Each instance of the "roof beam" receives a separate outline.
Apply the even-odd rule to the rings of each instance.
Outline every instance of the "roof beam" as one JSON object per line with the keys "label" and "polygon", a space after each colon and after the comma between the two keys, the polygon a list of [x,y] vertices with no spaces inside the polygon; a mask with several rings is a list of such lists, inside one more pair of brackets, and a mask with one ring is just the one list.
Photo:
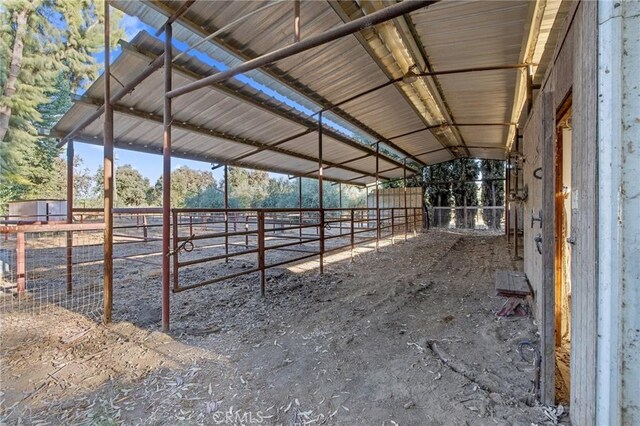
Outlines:
{"label": "roof beam", "polygon": [[[204,157],[199,154],[175,153],[171,153],[173,157],[202,162],[206,162],[218,164],[223,163],[231,166],[263,171],[308,178],[315,178],[315,173],[302,174],[285,168],[271,167],[267,168],[257,163],[245,162],[236,162],[232,163],[227,159],[215,156],[208,155]],[[131,144],[116,138],[113,145],[117,148],[138,152],[161,155],[162,151],[162,146],[152,147],[145,147]],[[81,133],[74,137],[74,141],[95,145],[102,145],[102,138]],[[348,180],[342,180],[324,176],[324,180],[358,186],[365,186],[365,183],[352,183],[356,180],[364,178],[369,176],[360,176],[356,178]]]}
{"label": "roof beam", "polygon": [[[353,2],[342,2],[335,0],[329,0],[329,3],[334,11],[343,22],[355,22],[351,19],[351,15],[347,9],[351,6],[355,5],[360,14],[365,14],[364,8],[368,5],[358,3],[354,0]],[[359,33],[354,35],[358,41],[378,67],[391,81],[395,79],[390,69],[384,64],[382,59],[378,56],[363,33]],[[404,91],[402,87],[394,85],[398,92],[416,114],[423,123],[427,127],[433,124],[428,122],[426,117],[420,112],[417,105],[413,102],[408,93]],[[435,139],[439,141],[443,147],[447,148],[451,146],[444,137],[434,134]],[[388,42],[377,30],[371,29],[374,33],[376,37],[380,39],[384,42]],[[433,94],[431,90],[429,90],[435,104],[439,101]],[[425,106],[424,99],[418,95],[418,92],[414,92]],[[450,150],[450,154],[454,157],[458,156],[454,150]],[[445,116],[443,121],[451,121],[450,117]],[[400,65],[396,63],[400,71],[404,74],[404,70],[400,69]],[[374,6],[367,8],[368,13]],[[393,52],[389,50],[389,54],[393,57]],[[418,62],[412,57],[414,64]],[[385,84],[385,87],[390,84]],[[394,63],[396,61],[394,56]]]}
{"label": "roof beam", "polygon": [[[289,76],[283,71],[273,64],[269,64],[261,68],[261,72],[263,72],[276,81],[301,94],[312,102],[319,104],[323,109],[332,106],[331,102],[297,80]],[[253,60],[259,56],[256,52],[249,50],[244,46],[235,41],[228,38],[222,39],[216,37],[213,43],[235,56],[247,61]],[[384,141],[385,139],[382,135],[339,108],[332,108],[332,113],[356,128],[378,140]],[[206,38],[220,29],[206,25],[201,25],[197,24],[185,16],[181,16],[177,21],[183,26],[195,34],[201,37]],[[169,17],[173,13],[173,9],[165,3],[156,1],[143,1],[147,6]],[[394,144],[384,142],[396,151],[402,152],[402,149]],[[416,172],[416,169],[406,166],[412,172]],[[424,166],[425,162],[417,161],[420,166]],[[399,166],[402,163],[396,162]],[[118,7],[117,3],[113,6]]]}
{"label": "roof beam", "polygon": [[[259,101],[252,97],[242,93],[225,84],[216,84],[209,87],[261,109],[294,123],[304,126],[312,130],[317,130],[317,122],[309,117],[279,108]],[[323,133],[327,136],[362,152],[372,156],[376,155],[375,150],[367,146],[361,144],[330,128],[323,126]],[[142,55],[148,59],[155,58],[158,52],[150,52],[126,42],[120,42],[121,46],[125,49],[135,54]],[[189,78],[202,78],[201,74],[174,63],[173,66],[174,72],[177,72]],[[404,167],[404,163],[385,155],[381,155],[384,159],[398,166]],[[414,168],[407,166],[408,171],[415,172]]]}
{"label": "roof beam", "polygon": [[187,0],[168,18],[164,25],[161,26],[155,33],[156,37],[162,34],[167,25],[171,25],[177,19],[184,14],[187,10],[196,0]]}
{"label": "roof beam", "polygon": [[[255,147],[259,150],[265,150],[313,162],[317,162],[318,158],[279,147],[277,145],[292,139],[289,137],[277,142],[273,145],[260,142],[220,132],[216,130],[193,125],[187,122],[174,120],[171,126],[187,131],[246,145]],[[118,113],[142,119],[160,124],[163,123],[163,116],[146,111],[136,110],[130,107],[119,104],[113,104],[113,110]],[[323,163],[329,166],[339,168],[354,173],[358,173],[366,176],[375,177],[374,173],[368,172],[328,161],[323,160]],[[102,105],[102,99],[97,99],[84,96],[74,96],[73,102],[91,105]]]}
{"label": "roof beam", "polygon": [[269,53],[257,57],[231,69],[214,74],[166,93],[167,97],[172,98],[180,96],[210,85],[221,82],[242,73],[257,69],[278,61],[358,32],[365,28],[376,25],[430,5],[436,2],[431,0],[415,0],[395,4],[332,29]]}

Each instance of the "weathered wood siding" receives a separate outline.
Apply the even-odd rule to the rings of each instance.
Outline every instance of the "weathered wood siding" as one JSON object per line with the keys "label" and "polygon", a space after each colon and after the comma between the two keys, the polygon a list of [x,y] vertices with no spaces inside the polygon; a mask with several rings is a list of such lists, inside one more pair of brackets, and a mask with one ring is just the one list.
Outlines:
{"label": "weathered wood siding", "polygon": [[571,277],[572,283],[571,402],[571,416],[574,424],[587,426],[595,424],[596,390],[596,373],[597,277],[597,213],[598,209],[597,178],[597,27],[597,2],[584,1],[578,6],[573,25],[575,29],[574,59],[573,112],[572,179],[573,192],[572,197],[572,224],[571,235],[577,240],[572,251]]}
{"label": "weathered wood siding", "polygon": [[[573,118],[573,134],[571,170],[572,182],[571,236],[577,241],[572,251],[571,276],[572,283],[571,402],[571,416],[575,425],[595,425],[595,373],[597,274],[596,219],[597,205],[597,2],[582,1],[576,6],[568,16],[564,35],[556,49],[556,54],[524,129],[524,147],[525,162],[523,169],[525,183],[528,187],[529,197],[524,204],[526,222],[524,232],[525,271],[533,289],[534,313],[540,325],[543,358],[542,385],[546,388],[542,393],[543,401],[549,403],[553,395],[554,312],[552,300],[554,292],[554,258],[555,226],[554,222],[555,160],[553,149],[557,111],[568,96],[572,96]],[[530,226],[530,216],[543,210],[543,226]],[[539,233],[543,239],[543,256],[537,252],[534,240]],[[541,166],[544,180],[534,179],[533,171]]]}
{"label": "weathered wood siding", "polygon": [[542,306],[538,302],[542,284],[542,258],[536,247],[535,238],[542,235],[541,222],[535,222],[531,227],[531,214],[538,218],[542,207],[542,181],[533,177],[533,173],[542,167],[542,138],[543,110],[540,102],[536,102],[523,134],[523,152],[525,159],[523,166],[523,174],[528,192],[528,196],[524,203],[523,207],[525,220],[523,246],[524,244],[524,271],[532,287],[533,292],[534,314],[537,319],[542,318]]}

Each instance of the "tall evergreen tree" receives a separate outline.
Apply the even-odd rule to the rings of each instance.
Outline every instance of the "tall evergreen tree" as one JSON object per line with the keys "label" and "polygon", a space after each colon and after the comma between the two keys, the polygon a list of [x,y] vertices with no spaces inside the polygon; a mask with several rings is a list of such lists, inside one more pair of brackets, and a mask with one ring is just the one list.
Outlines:
{"label": "tall evergreen tree", "polygon": [[[69,106],[68,93],[80,87],[83,82],[96,79],[100,68],[93,56],[102,49],[102,25],[104,13],[104,2],[97,0],[6,0],[0,15],[0,137],[0,203],[27,194],[30,186],[38,185],[42,175],[30,176],[29,172],[35,170],[33,160],[46,164],[45,175],[57,154],[51,140],[37,141],[38,129],[48,130],[56,120]],[[121,13],[115,12],[112,21],[112,39],[115,44],[123,32],[117,28]]]}
{"label": "tall evergreen tree", "polygon": [[[505,177],[505,162],[501,160],[482,160],[480,164],[483,181],[481,188],[481,200],[483,206],[503,206],[505,192],[504,181],[496,180],[491,179],[501,179]],[[483,210],[483,220],[490,229],[499,229],[501,226],[502,215],[497,212],[495,208],[490,210]]]}

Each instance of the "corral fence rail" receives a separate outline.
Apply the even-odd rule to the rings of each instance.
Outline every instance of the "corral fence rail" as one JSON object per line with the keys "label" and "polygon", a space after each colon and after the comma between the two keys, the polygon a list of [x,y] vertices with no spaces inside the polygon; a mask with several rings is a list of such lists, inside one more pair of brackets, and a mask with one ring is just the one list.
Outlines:
{"label": "corral fence rail", "polygon": [[[251,274],[258,274],[262,295],[266,289],[266,270],[303,261],[319,260],[319,270],[323,270],[325,256],[344,250],[353,258],[356,247],[377,244],[381,239],[407,239],[422,227],[422,208],[405,207],[372,208],[208,209],[171,209],[171,245],[168,252],[171,258],[173,291],[179,292]],[[6,217],[0,223],[0,256],[2,301],[0,312],[18,311],[38,313],[56,305],[97,319],[102,311],[104,291],[104,218],[102,209],[88,208],[74,208],[71,224],[64,215],[49,222],[36,222],[30,217]],[[115,208],[113,212],[113,261],[137,262],[159,268],[162,264],[162,208]]]}

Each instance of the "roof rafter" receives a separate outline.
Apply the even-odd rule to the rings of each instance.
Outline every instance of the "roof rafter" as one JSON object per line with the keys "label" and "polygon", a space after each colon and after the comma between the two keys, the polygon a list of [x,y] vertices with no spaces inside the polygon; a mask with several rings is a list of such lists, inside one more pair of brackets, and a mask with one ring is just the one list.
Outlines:
{"label": "roof rafter", "polygon": [[[254,147],[263,150],[265,150],[313,162],[317,162],[318,158],[279,147],[241,137],[194,125],[187,122],[175,120],[171,125],[183,130],[221,139],[225,139],[237,143]],[[124,105],[114,104],[112,106],[114,111],[121,114],[139,118],[161,124],[164,121],[162,116],[151,112],[132,109],[133,108]],[[323,164],[355,173],[361,174],[365,176],[374,177],[375,174],[329,161],[323,160]],[[103,99],[96,99],[83,96],[76,96],[73,100],[77,103],[82,103],[99,106],[103,103]],[[288,137],[283,140],[289,141],[292,137]],[[279,141],[274,143],[277,145]]]}
{"label": "roof rafter", "polygon": [[[269,112],[279,117],[296,124],[304,126],[312,130],[317,129],[318,123],[309,117],[294,113],[260,101],[252,97],[233,89],[227,82],[219,84],[211,85],[210,87],[231,97],[238,99],[255,107]],[[323,126],[323,134],[362,152],[372,156],[376,155],[375,150],[370,147],[357,142],[330,128]],[[141,55],[149,60],[153,60],[160,52],[151,52],[135,46],[127,42],[121,41],[120,43],[123,48],[133,53]],[[204,76],[179,64],[173,63],[174,72],[177,72],[187,77],[197,79],[203,78]],[[382,154],[382,158],[398,166],[405,166],[402,162]],[[414,168],[407,166],[407,169],[416,172]]]}
{"label": "roof rafter", "polygon": [[[317,103],[323,108],[331,108],[331,112],[355,127],[368,134],[377,140],[383,142],[391,148],[414,160],[421,166],[425,166],[425,163],[416,159],[410,154],[395,144],[387,140],[380,134],[365,124],[361,122],[340,108],[332,108],[332,103],[308,87],[281,70],[274,63],[261,68],[260,70],[265,73],[278,82],[298,92],[313,102]],[[242,46],[238,45],[231,40],[224,39],[218,37],[214,38],[216,44],[244,61],[248,61],[254,59],[260,55]],[[195,34],[205,38],[219,29],[209,25],[205,27],[197,24],[190,20],[185,15],[181,15],[176,21]],[[175,11],[165,3],[158,1],[153,1],[143,0],[143,3],[166,16],[171,16]],[[411,171],[416,171],[412,167]]]}

